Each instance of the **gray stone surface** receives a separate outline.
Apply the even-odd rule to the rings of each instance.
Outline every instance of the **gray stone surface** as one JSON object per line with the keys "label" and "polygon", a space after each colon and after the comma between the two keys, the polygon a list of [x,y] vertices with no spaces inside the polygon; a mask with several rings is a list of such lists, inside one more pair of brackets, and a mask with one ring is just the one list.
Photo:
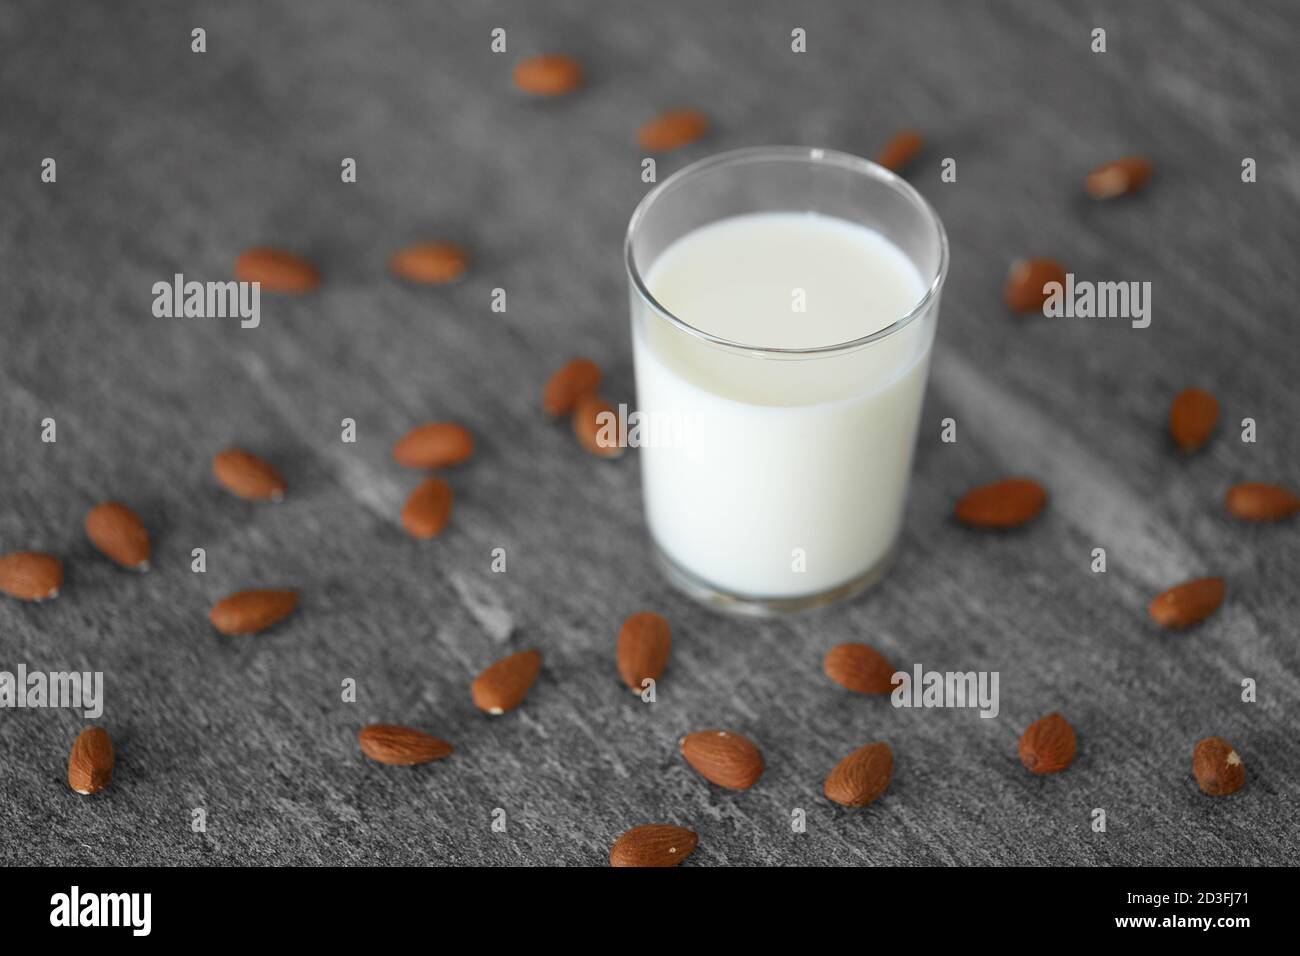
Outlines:
{"label": "gray stone surface", "polygon": [[[49,549],[67,562],[65,593],[41,607],[0,599],[0,668],[103,670],[118,769],[110,791],[82,799],[64,783],[67,751],[84,718],[68,710],[0,711],[0,860],[9,863],[601,863],[621,830],[651,820],[691,825],[702,837],[691,864],[1292,863],[1300,862],[1296,525],[1245,527],[1224,515],[1223,491],[1240,479],[1300,483],[1296,450],[1300,208],[1300,18],[1293,3],[951,3],[314,3],[6,3],[0,10],[0,550]],[[883,586],[842,608],[763,624],[720,617],[673,594],[650,567],[634,456],[597,462],[538,411],[541,383],[567,357],[587,353],[604,364],[615,401],[633,396],[620,236],[641,194],[635,128],[661,107],[698,105],[717,123],[707,140],[662,160],[661,175],[716,150],[775,142],[826,145],[870,156],[900,126],[923,128],[930,143],[912,178],[946,221],[953,252],[901,557]],[[264,300],[262,327],[151,317],[151,284],[174,273],[220,280],[242,247],[266,241],[297,249],[320,263],[325,283],[309,298]],[[903,666],[1000,671],[1002,715],[903,710],[832,687],[820,671],[824,651],[841,640],[867,640]],[[1153,281],[1154,325],[1010,318],[1000,301],[1007,263],[1024,254],[1057,255],[1083,277]],[[409,426],[432,418],[464,421],[480,438],[476,459],[448,476],[458,496],[450,530],[431,544],[408,539],[396,518],[415,477],[391,462],[391,445]],[[1052,493],[1045,517],[1014,536],[971,534],[949,518],[961,491],[1009,472],[1037,475]],[[736,795],[704,784],[676,753],[681,734],[711,725],[735,728],[760,742],[769,766],[758,787]],[[677,642],[655,706],[643,706],[618,683],[613,649],[622,617],[648,607],[671,618]],[[80,526],[87,509],[107,496],[133,503],[155,535],[155,568],[143,576],[120,571],[90,549]],[[820,796],[824,774],[847,751],[876,738],[892,742],[898,767],[887,797],[864,811],[843,811]],[[252,640],[217,637],[206,612],[224,593],[260,584],[300,588],[304,604],[290,623]],[[467,685],[488,661],[525,646],[545,652],[543,675],[520,711],[492,720],[472,708]],[[454,741],[454,757],[416,770],[377,766],[360,757],[354,735],[373,720],[413,723]],[[263,508],[232,499],[210,477],[211,454],[233,442],[267,455],[291,482],[286,502]],[[427,237],[457,238],[473,252],[472,272],[454,288],[411,288],[385,272],[394,248]],[[1156,632],[1144,608],[1166,586],[1210,572],[1227,577],[1228,602],[1208,623],[1183,635]],[[1015,742],[1029,721],[1058,708],[1077,726],[1080,756],[1068,773],[1036,779],[1018,764]],[[560,102],[528,102],[511,87],[512,62],[548,50],[573,51],[589,66],[587,88]],[[1173,453],[1164,426],[1170,397],[1192,383],[1219,395],[1225,419],[1212,445],[1190,460]],[[1227,800],[1203,797],[1189,773],[1193,742],[1212,733],[1234,741],[1250,770],[1247,788]],[[1095,205],[1080,190],[1089,167],[1132,151],[1154,158],[1157,180],[1132,201]],[[360,183],[339,183],[341,157],[359,159]],[[494,26],[508,28],[509,54],[488,52]],[[958,158],[958,184],[938,182],[943,156]],[[1260,182],[1240,183],[1241,157],[1258,159]],[[808,29],[808,54],[789,52],[791,27]],[[1089,53],[1091,27],[1108,29],[1108,53]],[[960,441],[941,445],[938,422],[957,418]],[[207,55],[189,52],[189,30],[208,29]],[[38,182],[44,156],[58,159],[57,185]],[[1258,444],[1237,440],[1242,417],[1258,421]],[[1243,676],[1259,681],[1259,703],[1239,701]],[[1089,573],[1092,548],[1107,548],[1109,572]],[[339,442],[341,418],[358,421],[359,443]],[[509,312],[489,312],[492,288],[508,289]],[[508,549],[508,573],[489,572],[492,548]],[[57,444],[38,440],[42,418],[58,420]],[[339,701],[344,677],[359,681],[359,703]],[[190,573],[189,552],[207,549],[208,573]],[[207,834],[189,830],[194,807],[207,808]],[[1092,808],[1106,808],[1108,833],[1090,831]],[[807,833],[791,833],[792,809],[807,810]],[[495,807],[508,811],[508,833],[489,829]]]}

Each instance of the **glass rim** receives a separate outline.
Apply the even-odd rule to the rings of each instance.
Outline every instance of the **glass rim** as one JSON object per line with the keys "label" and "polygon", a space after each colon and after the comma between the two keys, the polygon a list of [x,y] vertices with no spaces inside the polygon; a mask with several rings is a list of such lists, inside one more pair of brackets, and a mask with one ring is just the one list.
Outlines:
{"label": "glass rim", "polygon": [[[883,166],[846,152],[816,147],[792,146],[757,146],[724,151],[689,164],[659,183],[642,198],[633,211],[624,239],[624,263],[632,286],[651,309],[680,330],[714,345],[755,354],[779,357],[815,356],[850,351],[890,336],[923,314],[938,295],[946,277],[949,263],[949,245],[943,224],[926,199],[908,182]],[[848,341],[807,348],[781,348],[760,346],[724,338],[695,327],[666,308],[650,292],[634,258],[633,240],[650,209],[663,194],[685,180],[719,167],[769,160],[802,161],[808,164],[828,163],[880,182],[902,194],[931,226],[939,242],[939,261],[933,277],[922,296],[908,312],[890,324],[874,332]]]}

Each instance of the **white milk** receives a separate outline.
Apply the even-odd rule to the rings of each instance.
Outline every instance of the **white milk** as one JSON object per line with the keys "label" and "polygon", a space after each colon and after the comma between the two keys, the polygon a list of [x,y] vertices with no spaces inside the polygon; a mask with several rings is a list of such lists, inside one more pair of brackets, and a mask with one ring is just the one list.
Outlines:
{"label": "white milk", "polygon": [[[640,450],[647,521],[652,535],[669,560],[716,589],[747,597],[781,599],[813,595],[853,582],[884,563],[899,533],[934,326],[916,319],[868,346],[819,358],[780,359],[719,347],[679,330],[633,295],[637,412],[655,427]],[[649,291],[666,310],[697,329],[750,347],[802,349],[845,343],[883,329],[909,313],[925,295],[925,282],[909,258],[881,234],[854,223],[815,213],[767,212],[725,218],[686,234],[661,252],[644,277]],[[798,311],[800,289],[807,311]]]}

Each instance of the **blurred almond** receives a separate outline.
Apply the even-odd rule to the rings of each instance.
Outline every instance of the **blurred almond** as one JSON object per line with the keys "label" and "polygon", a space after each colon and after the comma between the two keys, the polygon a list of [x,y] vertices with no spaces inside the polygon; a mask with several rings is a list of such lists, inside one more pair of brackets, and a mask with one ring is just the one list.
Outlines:
{"label": "blurred almond", "polygon": [[617,651],[617,658],[620,675],[629,688],[638,694],[644,690],[643,681],[647,679],[658,681],[668,662],[672,641],[671,627],[665,618],[655,612],[640,612],[627,618],[621,628]]}
{"label": "blurred almond", "polygon": [[909,129],[900,132],[881,150],[876,159],[878,164],[897,173],[909,165],[925,144],[923,138],[917,130]]}
{"label": "blurred almond", "polygon": [[1027,769],[1036,774],[1046,774],[1058,772],[1071,766],[1076,754],[1076,737],[1074,729],[1060,713],[1052,713],[1036,721],[1025,730],[1019,742],[1019,753],[1021,761]]}
{"label": "blurred almond", "polygon": [[893,691],[892,677],[896,670],[879,652],[862,643],[842,643],[832,648],[825,657],[824,668],[827,675],[835,682],[852,691],[870,694],[885,694]]}
{"label": "blurred almond", "polygon": [[581,65],[575,58],[565,55],[549,54],[532,57],[519,62],[514,69],[514,82],[519,89],[530,94],[540,96],[555,96],[569,94],[582,85],[583,71]]}
{"label": "blurred almond", "polygon": [[393,456],[398,463],[406,467],[426,469],[441,468],[461,464],[472,456],[474,449],[473,435],[461,425],[444,422],[435,422],[416,427],[407,433],[395,446]]}
{"label": "blurred almond", "polygon": [[16,552],[0,556],[0,591],[18,599],[29,601],[42,601],[56,596],[63,582],[63,568],[60,559],[51,555],[32,552]]}
{"label": "blurred almond", "polygon": [[467,269],[468,257],[460,246],[449,242],[428,242],[407,247],[398,251],[391,259],[390,268],[395,275],[410,281],[426,284],[444,284],[460,278]]}
{"label": "blurred almond", "polygon": [[1047,492],[1038,482],[1025,478],[1010,478],[979,487],[969,492],[958,502],[955,512],[957,519],[968,526],[990,529],[1008,529],[1023,525],[1039,515],[1046,504]]}
{"label": "blurred almond", "polygon": [[626,436],[616,408],[602,397],[594,393],[588,393],[578,399],[573,415],[573,430],[581,445],[591,453],[604,458],[616,458],[624,453]]}
{"label": "blurred almond", "polygon": [[689,734],[681,741],[681,752],[691,766],[710,782],[726,788],[743,790],[752,787],[764,770],[764,760],[757,746],[745,736],[722,730],[704,730]]}
{"label": "blurred almond", "polygon": [[1199,741],[1194,748],[1193,773],[1201,790],[1210,796],[1224,796],[1236,792],[1244,785],[1246,778],[1245,766],[1237,752],[1224,738],[1212,736]]}
{"label": "blurred almond", "polygon": [[892,778],[894,760],[891,747],[886,742],[875,742],[857,749],[844,758],[829,774],[824,785],[824,793],[827,798],[844,806],[857,808],[868,805],[880,797],[887,788]]}
{"label": "blurred almond", "polygon": [[1189,388],[1178,394],[1171,405],[1169,416],[1169,429],[1175,441],[1184,452],[1192,452],[1204,445],[1213,432],[1219,418],[1219,403],[1213,395],[1201,389]]}
{"label": "blurred almond", "polygon": [[287,485],[277,470],[267,462],[254,454],[238,448],[231,448],[218,453],[213,459],[213,472],[218,481],[229,491],[244,499],[278,501],[282,500],[287,490]]}
{"label": "blurred almond", "polygon": [[389,724],[372,724],[362,729],[358,735],[359,744],[364,754],[371,759],[387,765],[406,766],[423,764],[449,756],[455,750],[449,742],[420,731],[405,726]]}
{"label": "blurred almond", "polygon": [[403,508],[401,515],[402,524],[409,534],[418,539],[428,539],[439,535],[448,522],[453,502],[453,492],[446,482],[437,478],[431,478],[423,481],[412,491]]}
{"label": "blurred almond", "polygon": [[681,827],[663,824],[647,824],[627,831],[619,837],[611,849],[610,862],[612,867],[668,867],[677,865],[695,849],[699,839],[695,832]]}
{"label": "blurred almond", "polygon": [[69,756],[67,778],[70,787],[79,794],[87,795],[102,791],[111,781],[115,763],[115,753],[108,733],[102,727],[89,727],[82,731],[76,739]]}
{"label": "blurred almond", "polygon": [[143,570],[148,568],[151,546],[149,535],[137,513],[124,504],[109,501],[102,503],[91,510],[85,520],[85,530],[94,545],[104,554],[122,566],[134,569]]}
{"label": "blurred almond", "polygon": [[673,150],[689,144],[701,138],[708,128],[708,121],[704,114],[695,109],[679,109],[663,113],[641,127],[638,136],[638,142],[642,149],[653,152],[661,152]]}
{"label": "blurred almond", "polygon": [[298,597],[297,592],[284,590],[255,589],[235,593],[218,602],[210,612],[211,623],[220,633],[232,636],[253,634],[268,629],[290,615],[297,607]]}
{"label": "blurred almond", "polygon": [[601,369],[591,360],[579,357],[573,359],[553,374],[546,384],[543,394],[543,408],[549,415],[558,416],[571,413],[580,400],[596,390],[602,379]]}
{"label": "blurred almond", "polygon": [[1154,599],[1149,608],[1150,617],[1162,627],[1173,629],[1183,629],[1198,623],[1210,616],[1223,602],[1225,594],[1225,584],[1223,578],[1207,577],[1186,582],[1164,592]]}
{"label": "blurred almond", "polygon": [[1103,164],[1088,174],[1085,181],[1085,189],[1093,199],[1108,199],[1137,191],[1148,183],[1152,174],[1152,163],[1143,156],[1129,156]]}
{"label": "blurred almond", "polygon": [[524,700],[537,677],[542,663],[542,655],[537,650],[527,650],[506,657],[493,663],[476,678],[471,687],[472,698],[478,708],[490,714],[499,715],[515,708]]}
{"label": "blurred almond", "polygon": [[259,282],[263,291],[296,294],[312,291],[319,285],[320,275],[316,267],[303,258],[285,250],[267,247],[251,248],[240,254],[236,262],[235,273],[238,282]]}
{"label": "blurred almond", "polygon": [[1063,289],[1066,281],[1066,271],[1060,263],[1050,258],[1031,258],[1016,261],[1010,269],[1004,291],[1005,301],[1010,308],[1018,312],[1040,311],[1050,294],[1043,289],[1049,283],[1059,283]]}
{"label": "blurred almond", "polygon": [[1277,521],[1294,515],[1300,508],[1300,497],[1285,488],[1276,485],[1263,483],[1242,483],[1229,488],[1226,498],[1226,506],[1229,512],[1239,518],[1251,521]]}

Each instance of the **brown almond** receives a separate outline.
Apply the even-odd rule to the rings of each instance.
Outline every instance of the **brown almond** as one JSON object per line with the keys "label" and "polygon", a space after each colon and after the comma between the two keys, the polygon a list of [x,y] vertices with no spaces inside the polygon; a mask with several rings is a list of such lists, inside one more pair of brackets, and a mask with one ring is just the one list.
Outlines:
{"label": "brown almond", "polygon": [[612,867],[668,867],[677,865],[695,849],[698,843],[698,835],[689,829],[665,824],[648,824],[628,830],[619,837],[611,848],[610,863]]}
{"label": "brown almond", "polygon": [[581,64],[571,56],[556,54],[536,56],[519,62],[514,69],[514,82],[519,89],[530,94],[540,96],[557,96],[571,93],[583,83],[583,72]]}
{"label": "brown almond", "polygon": [[32,552],[16,552],[0,556],[0,591],[18,599],[29,601],[42,601],[56,596],[63,582],[63,568],[60,559],[51,555]]}
{"label": "brown almond", "polygon": [[973,489],[957,503],[955,514],[958,520],[968,526],[991,529],[1008,529],[1023,525],[1039,515],[1045,506],[1048,494],[1038,482],[1024,478],[1009,478]]}
{"label": "brown almond", "polygon": [[393,456],[398,463],[406,467],[427,469],[440,468],[461,464],[472,456],[474,449],[473,435],[461,425],[444,422],[435,422],[412,428],[394,447]]}
{"label": "brown almond", "polygon": [[1289,517],[1300,510],[1300,497],[1283,487],[1265,483],[1242,483],[1229,488],[1226,498],[1226,506],[1229,512],[1239,518],[1252,521],[1275,521]]}
{"label": "brown almond", "polygon": [[840,761],[827,777],[824,786],[824,794],[829,799],[846,807],[860,807],[868,805],[880,797],[887,788],[892,778],[894,760],[892,750],[887,742],[875,742],[857,749]]}
{"label": "brown almond", "polygon": [[1048,258],[1031,258],[1016,261],[1010,269],[1004,291],[1006,304],[1016,312],[1040,311],[1050,294],[1044,289],[1047,284],[1056,282],[1063,288],[1066,281],[1066,271],[1058,261]]}
{"label": "brown almond", "polygon": [[151,552],[151,545],[148,532],[136,512],[124,504],[110,501],[98,505],[90,511],[85,520],[85,529],[93,544],[108,557],[124,567],[142,570],[147,569]]}
{"label": "brown almond", "polygon": [[879,165],[897,173],[909,165],[925,144],[923,138],[917,130],[907,129],[900,132],[887,143],[877,156],[876,161]]}
{"label": "brown almond", "polygon": [[638,134],[639,145],[647,151],[658,152],[670,151],[692,143],[702,137],[708,128],[708,120],[702,112],[694,109],[679,109],[665,112],[641,127]]}
{"label": "brown almond", "polygon": [[1212,394],[1197,388],[1189,388],[1178,394],[1172,402],[1169,415],[1169,429],[1175,441],[1184,452],[1192,452],[1204,445],[1213,432],[1219,418],[1219,403]]}
{"label": "brown almond", "polygon": [[655,612],[640,612],[627,618],[621,628],[617,651],[617,659],[620,675],[629,688],[639,694],[644,690],[642,682],[647,679],[658,681],[668,662],[672,641],[671,627],[665,618]]}
{"label": "brown almond", "polygon": [[211,623],[220,633],[231,636],[250,635],[268,629],[291,614],[297,606],[298,596],[296,592],[284,590],[254,589],[235,593],[218,602],[210,612]]}
{"label": "brown almond", "polygon": [[449,742],[420,731],[404,726],[389,724],[373,724],[365,727],[358,734],[359,744],[364,754],[371,759],[384,764],[402,766],[423,764],[449,756],[455,750]]}
{"label": "brown almond", "polygon": [[546,384],[543,393],[543,408],[549,415],[558,416],[571,413],[582,398],[596,391],[602,379],[602,372],[598,365],[588,359],[579,357],[571,360],[553,374]]}
{"label": "brown almond", "polygon": [[1060,713],[1052,713],[1036,721],[1025,730],[1019,741],[1019,756],[1025,767],[1034,774],[1046,774],[1058,772],[1070,766],[1075,758],[1077,745],[1075,731],[1069,722]]}
{"label": "brown almond", "polygon": [[102,727],[89,727],[82,731],[75,740],[69,756],[67,778],[70,787],[79,794],[87,795],[102,791],[111,781],[115,763],[115,753],[108,733]]}
{"label": "brown almond", "polygon": [[1224,796],[1234,793],[1244,785],[1246,778],[1245,766],[1237,752],[1226,740],[1216,735],[1199,741],[1194,748],[1193,773],[1202,791],[1211,796]]}
{"label": "brown almond", "polygon": [[848,689],[859,693],[876,694],[890,693],[893,689],[892,677],[896,670],[879,652],[862,643],[841,643],[830,650],[825,657],[824,666],[826,674],[835,682]]}
{"label": "brown almond", "polygon": [[282,500],[287,490],[287,485],[278,471],[262,458],[239,448],[231,448],[218,453],[213,459],[213,472],[218,481],[228,490],[240,497],[249,500],[268,500],[273,502]]}
{"label": "brown almond", "polygon": [[264,291],[292,294],[306,293],[313,290],[319,285],[320,275],[316,267],[303,258],[282,249],[260,247],[246,250],[237,258],[235,270],[236,280],[243,282],[258,282]]}
{"label": "brown almond", "polygon": [[527,650],[509,656],[497,661],[484,670],[474,681],[471,688],[472,698],[478,708],[490,714],[499,715],[515,708],[524,700],[537,677],[542,663],[542,654],[535,650]]}
{"label": "brown almond", "polygon": [[409,534],[418,539],[427,539],[437,536],[445,527],[449,519],[453,501],[453,493],[447,482],[437,478],[430,478],[423,481],[411,492],[403,508],[401,515],[402,524]]}
{"label": "brown almond", "polygon": [[461,277],[467,270],[468,256],[460,246],[449,242],[427,242],[404,248],[395,253],[390,262],[391,271],[396,275],[413,282],[436,285],[451,282]]}
{"label": "brown almond", "polygon": [[1218,577],[1207,577],[1186,582],[1163,592],[1152,601],[1149,608],[1150,617],[1161,627],[1173,629],[1184,629],[1205,620],[1222,604],[1225,594],[1225,581]]}
{"label": "brown almond", "polygon": [[727,731],[713,729],[691,733],[681,740],[681,751],[687,762],[709,782],[727,788],[741,790],[751,788],[761,775],[765,765],[761,752],[755,744],[745,736]]}
{"label": "brown almond", "polygon": [[626,436],[616,408],[604,398],[594,393],[588,393],[578,399],[573,415],[573,430],[581,445],[595,456],[606,458],[616,458],[623,455]]}
{"label": "brown almond", "polygon": [[1102,200],[1134,192],[1144,187],[1150,180],[1153,168],[1150,160],[1140,156],[1129,156],[1109,162],[1098,167],[1088,174],[1085,180],[1085,189],[1092,198]]}

